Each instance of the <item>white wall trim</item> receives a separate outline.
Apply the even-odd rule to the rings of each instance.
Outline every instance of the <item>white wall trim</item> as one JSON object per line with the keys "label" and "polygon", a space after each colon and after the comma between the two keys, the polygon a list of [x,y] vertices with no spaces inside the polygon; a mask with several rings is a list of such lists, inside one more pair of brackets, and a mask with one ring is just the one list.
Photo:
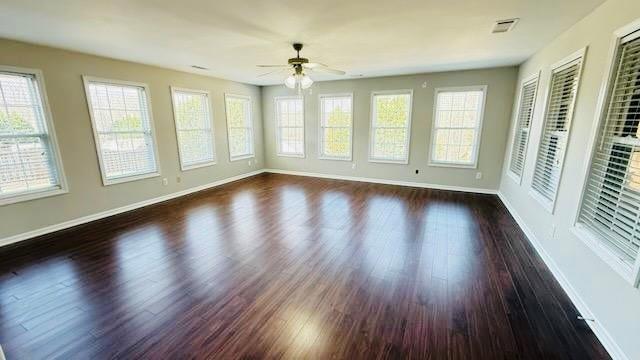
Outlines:
{"label": "white wall trim", "polygon": [[219,180],[214,182],[198,186],[131,204],[116,208],[81,217],[60,223],[51,225],[38,229],[0,239],[0,246],[8,245],[50,233],[104,218],[133,210],[183,196],[193,193],[222,185],[231,182],[239,180],[263,173],[264,169],[250,172]]}
{"label": "white wall trim", "polygon": [[529,241],[552,274],[559,283],[574,305],[583,317],[592,319],[595,321],[585,321],[614,360],[629,360],[630,358],[626,356],[622,350],[617,344],[611,335],[591,311],[585,301],[564,275],[554,260],[546,251],[531,229],[526,224],[511,204],[502,193],[498,190],[497,195],[520,227]]}
{"label": "white wall trim", "polygon": [[264,172],[290,175],[311,177],[341,180],[363,182],[382,184],[403,186],[423,188],[443,190],[485,194],[497,194],[497,190],[493,189],[477,188],[453,186],[418,182],[414,182],[391,180],[376,178],[370,178],[319,173],[274,169],[264,169]]}

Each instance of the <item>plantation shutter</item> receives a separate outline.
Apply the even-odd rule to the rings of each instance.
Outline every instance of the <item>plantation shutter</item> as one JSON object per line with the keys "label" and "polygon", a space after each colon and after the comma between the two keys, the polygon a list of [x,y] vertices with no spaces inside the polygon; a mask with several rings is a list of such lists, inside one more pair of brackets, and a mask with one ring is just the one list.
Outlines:
{"label": "plantation shutter", "polygon": [[535,191],[550,203],[554,202],[559,184],[572,116],[575,99],[579,82],[579,78],[582,62],[582,57],[577,59],[554,70],[552,74],[548,104],[546,111],[543,131],[538,151],[532,186]]}
{"label": "plantation shutter", "polygon": [[510,166],[511,172],[520,177],[523,171],[526,153],[526,149],[530,132],[530,128],[536,96],[538,79],[536,78],[524,84],[521,90],[521,95],[516,126],[515,139],[514,137]]}
{"label": "plantation shutter", "polygon": [[638,128],[640,120],[640,39],[622,40],[618,50],[615,79],[609,93],[609,100],[606,116],[601,127],[592,162],[580,214],[579,221],[597,234],[599,239],[615,251],[624,262],[631,265],[637,260],[640,244],[640,134]]}

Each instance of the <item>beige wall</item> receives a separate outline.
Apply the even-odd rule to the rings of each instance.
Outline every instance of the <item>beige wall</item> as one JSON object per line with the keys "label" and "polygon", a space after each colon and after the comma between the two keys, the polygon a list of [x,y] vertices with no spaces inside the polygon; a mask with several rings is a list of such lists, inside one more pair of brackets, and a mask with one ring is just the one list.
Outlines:
{"label": "beige wall", "polygon": [[[504,153],[517,73],[516,66],[492,69],[451,72],[322,82],[313,85],[311,94],[305,93],[305,158],[280,157],[276,155],[274,112],[274,96],[297,95],[296,91],[280,86],[271,86],[263,88],[262,96],[265,143],[266,167],[285,170],[370,178],[482,189],[498,189]],[[427,166],[433,115],[434,89],[440,87],[469,86],[473,85],[488,85],[486,105],[479,156],[478,169],[450,168]],[[413,108],[409,165],[368,163],[371,94],[373,90],[413,89]],[[354,129],[353,162],[318,159],[318,94],[354,93]],[[479,170],[484,174],[481,180],[474,178]],[[419,174],[415,174],[416,169],[420,170]],[[421,87],[426,82],[426,88]]]}
{"label": "beige wall", "polygon": [[[532,57],[520,68],[519,81],[533,73],[543,70],[527,153],[526,165],[521,186],[506,175],[507,170],[505,166],[499,191],[515,209],[569,282],[598,320],[596,325],[605,329],[630,359],[640,359],[640,292],[615,272],[570,231],[578,208],[592,128],[595,126],[597,101],[607,64],[609,50],[614,31],[640,17],[640,0],[609,0],[593,12]],[[563,172],[554,214],[547,212],[529,193],[536,155],[541,133],[544,108],[543,99],[549,82],[550,66],[584,46],[588,46]],[[505,155],[505,165],[508,158],[508,150]],[[556,227],[554,236],[552,226]]]}
{"label": "beige wall", "polygon": [[[42,70],[70,193],[57,196],[8,205],[0,206],[0,239],[55,224],[205,184],[262,168],[263,164],[260,87],[133,63],[114,60],[56,49],[0,39],[0,65],[34,68]],[[153,178],[107,186],[102,185],[98,162],[81,75],[87,75],[146,83],[150,88],[150,96],[158,146],[161,177]],[[207,90],[211,92],[215,133],[215,143],[218,161],[217,165],[182,172],[180,168],[170,94],[170,86]],[[255,137],[256,161],[243,160],[230,163],[226,135],[226,123],[224,111],[224,92],[251,96],[253,103],[253,114]],[[162,178],[168,178],[168,186],[162,186]],[[176,183],[179,175],[182,182]]]}

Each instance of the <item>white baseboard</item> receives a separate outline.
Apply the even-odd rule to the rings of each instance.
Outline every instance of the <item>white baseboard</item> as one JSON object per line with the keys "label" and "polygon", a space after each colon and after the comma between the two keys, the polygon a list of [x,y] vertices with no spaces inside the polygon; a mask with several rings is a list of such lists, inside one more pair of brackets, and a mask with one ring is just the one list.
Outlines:
{"label": "white baseboard", "polygon": [[515,209],[502,193],[498,190],[497,194],[500,199],[522,230],[531,244],[535,249],[555,278],[559,283],[581,315],[585,318],[593,319],[595,321],[585,321],[614,360],[629,360],[629,359],[608,332],[593,314],[586,303],[564,275],[554,260],[546,251],[535,235],[520,216]]}
{"label": "white baseboard", "polygon": [[214,187],[263,173],[264,169],[259,170],[235,176],[199,186],[180,191],[154,198],[116,208],[85,216],[23,233],[0,239],[0,246],[3,246],[22,241],[75,226],[104,218],[158,203]]}
{"label": "white baseboard", "polygon": [[391,180],[375,178],[370,178],[338,175],[318,173],[305,172],[285,170],[275,169],[266,169],[263,171],[270,173],[284,174],[291,175],[312,177],[361,182],[393,185],[413,187],[433,189],[455,191],[486,194],[497,194],[497,190],[480,188],[463,187],[425,183]]}

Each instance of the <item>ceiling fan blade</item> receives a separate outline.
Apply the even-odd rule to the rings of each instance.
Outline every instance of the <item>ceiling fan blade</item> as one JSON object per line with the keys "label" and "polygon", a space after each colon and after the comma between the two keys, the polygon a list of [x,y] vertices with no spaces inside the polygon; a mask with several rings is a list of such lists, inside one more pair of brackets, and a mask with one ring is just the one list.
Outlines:
{"label": "ceiling fan blade", "polygon": [[268,72],[257,76],[258,78],[274,74],[279,73],[285,72],[289,69],[285,69],[284,68],[280,69]]}
{"label": "ceiling fan blade", "polygon": [[287,64],[288,65],[256,65],[257,67],[274,68],[288,68],[291,66]]}
{"label": "ceiling fan blade", "polygon": [[338,70],[325,67],[317,66],[319,67],[312,68],[313,71],[318,72],[324,72],[336,75],[344,75],[347,73],[341,70]]}
{"label": "ceiling fan blade", "polygon": [[327,65],[320,63],[306,63],[302,65],[302,66],[306,68],[313,69],[319,67],[327,67]]}

